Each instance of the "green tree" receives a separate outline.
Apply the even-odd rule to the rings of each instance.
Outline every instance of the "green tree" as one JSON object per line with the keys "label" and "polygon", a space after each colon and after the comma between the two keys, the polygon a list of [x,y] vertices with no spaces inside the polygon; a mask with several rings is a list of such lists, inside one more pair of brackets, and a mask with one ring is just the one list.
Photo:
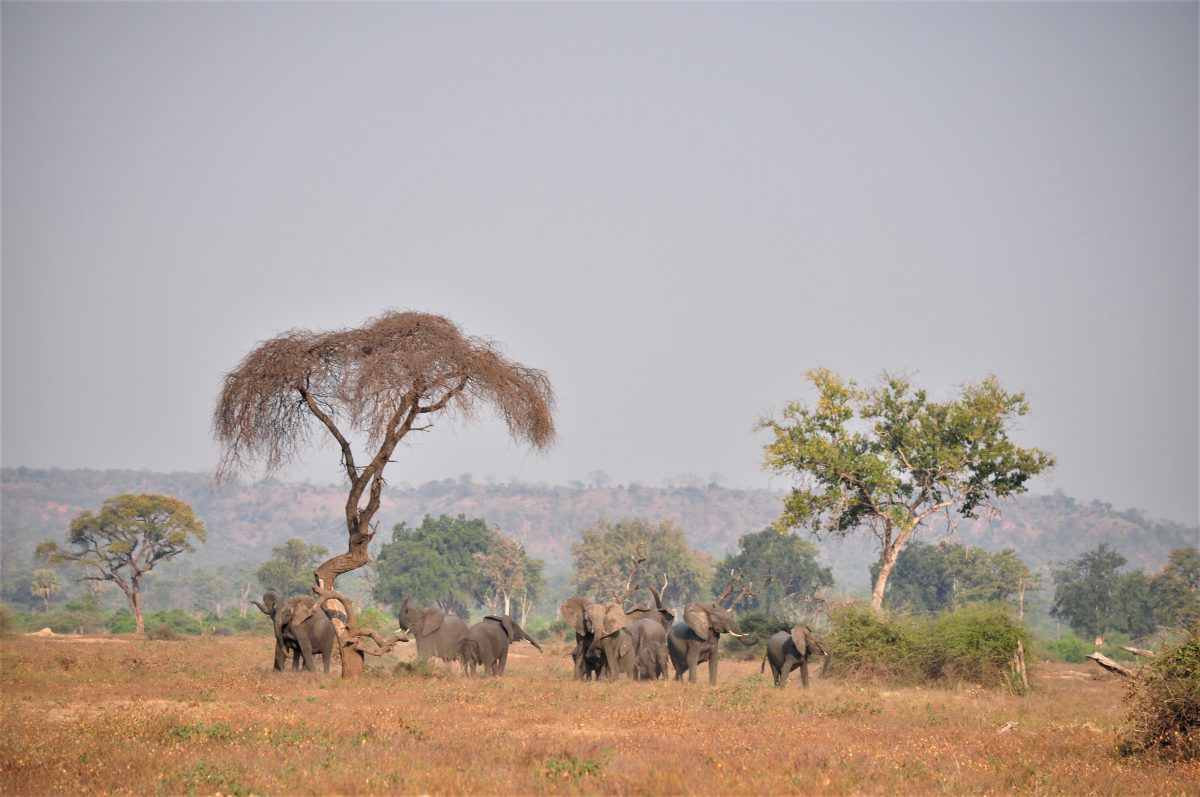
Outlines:
{"label": "green tree", "polygon": [[1112,611],[1109,617],[1110,628],[1115,631],[1126,633],[1135,638],[1153,633],[1158,627],[1161,613],[1156,602],[1151,580],[1142,570],[1138,569],[1117,575],[1113,591]]}
{"label": "green tree", "polygon": [[272,548],[272,557],[258,567],[255,574],[263,588],[284,597],[297,593],[308,594],[313,583],[313,573],[316,568],[329,554],[329,549],[320,545],[311,545],[298,538],[290,538],[283,545]]}
{"label": "green tree", "polygon": [[[293,330],[256,346],[226,378],[214,412],[213,430],[223,450],[218,478],[230,477],[258,460],[270,472],[298,458],[316,432],[336,442],[347,487],[345,510],[348,550],[318,565],[315,580],[322,602],[340,602],[347,622],[335,621],[340,644],[343,677],[361,677],[365,671],[365,655],[389,652],[401,637],[385,639],[357,627],[352,602],[335,589],[336,578],[370,563],[369,547],[377,530],[372,522],[381,505],[385,469],[398,445],[411,432],[428,430],[436,417],[469,417],[488,405],[505,421],[511,436],[541,450],[551,444],[555,435],[552,388],[545,373],[507,359],[491,341],[467,336],[445,317],[415,312],[387,312],[357,328],[320,332]],[[357,433],[366,444],[368,456],[359,460],[349,437]],[[364,647],[366,638],[374,640],[374,646]]]}
{"label": "green tree", "polygon": [[1098,644],[1102,644],[1104,634],[1110,627],[1114,615],[1118,572],[1127,560],[1105,543],[1075,559],[1053,568],[1051,574],[1055,593],[1050,615],[1065,620],[1079,633],[1095,637]]}
{"label": "green tree", "polygon": [[625,592],[636,558],[645,557],[638,573],[641,586],[661,586],[661,579],[667,578],[672,599],[682,604],[706,596],[713,571],[707,556],[689,547],[684,531],[667,519],[656,524],[640,519],[630,519],[612,523],[603,519],[582,531],[580,540],[572,544],[576,585],[580,593],[596,600],[611,600]]}
{"label": "green tree", "polygon": [[42,599],[44,611],[49,611],[51,596],[61,591],[62,587],[54,570],[43,568],[35,570],[29,587],[31,594]]}
{"label": "green tree", "polygon": [[418,528],[410,528],[403,521],[394,527],[392,541],[381,546],[376,562],[376,583],[373,593],[378,602],[389,605],[397,613],[405,597],[418,606],[434,605],[468,618],[470,608],[487,600],[486,581],[480,571],[480,556],[489,552],[493,543],[493,532],[482,518],[468,519],[463,515],[432,517],[427,514]]}
{"label": "green tree", "polygon": [[811,409],[798,402],[789,403],[778,420],[765,418],[758,427],[772,432],[775,438],[765,446],[765,466],[778,473],[792,475],[797,481],[786,500],[778,526],[844,535],[866,527],[879,541],[880,558],[872,596],[872,609],[880,610],[889,577],[904,546],[927,519],[942,511],[954,510],[972,519],[980,508],[994,507],[994,500],[1024,492],[1029,479],[1054,465],[1054,458],[1042,451],[1017,447],[1007,436],[1014,421],[1029,411],[1024,395],[1006,393],[994,377],[963,387],[960,397],[941,403],[928,400],[926,392],[897,377],[887,377],[880,386],[863,389],[823,368],[807,373],[819,396]]}
{"label": "green tree", "polygon": [[759,532],[746,534],[739,539],[737,553],[728,555],[717,563],[711,586],[712,594],[718,594],[725,588],[730,571],[742,571],[746,581],[753,584],[753,595],[740,605],[747,611],[757,611],[773,617],[792,615],[796,599],[810,596],[834,584],[830,568],[821,566],[817,559],[818,551],[814,544],[792,533],[781,533],[772,526]]}
{"label": "green tree", "polygon": [[197,520],[190,505],[176,498],[155,494],[124,494],[105,501],[99,513],[81,512],[70,524],[67,549],[52,541],[45,541],[36,548],[38,557],[54,563],[72,562],[86,571],[81,580],[113,582],[121,589],[131,608],[138,633],[143,633],[142,580],[158,563],[172,558],[181,553],[195,551],[192,540],[205,541],[205,525]]}
{"label": "green tree", "polygon": [[1188,547],[1172,550],[1162,571],[1151,579],[1151,589],[1158,616],[1162,624],[1184,629],[1196,627],[1200,622],[1200,549]]}
{"label": "green tree", "polygon": [[543,570],[544,562],[529,558],[522,543],[503,536],[493,529],[489,550],[476,554],[480,575],[485,583],[488,596],[487,603],[492,614],[514,615],[514,603],[518,608],[519,622],[524,623],[530,608],[544,586]]}
{"label": "green tree", "polygon": [[[919,612],[938,612],[960,608],[970,603],[1020,601],[1024,589],[1032,588],[1036,581],[1028,566],[1010,548],[994,553],[978,547],[944,543],[934,545],[913,539],[900,553],[884,603],[890,608],[903,608]],[[872,575],[878,571],[878,563],[872,566]]]}

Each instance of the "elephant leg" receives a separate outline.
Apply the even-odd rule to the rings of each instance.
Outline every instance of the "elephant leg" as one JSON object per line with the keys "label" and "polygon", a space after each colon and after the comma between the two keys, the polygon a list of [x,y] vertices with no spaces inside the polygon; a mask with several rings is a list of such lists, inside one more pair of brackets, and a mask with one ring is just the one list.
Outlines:
{"label": "elephant leg", "polygon": [[497,669],[499,674],[503,674],[506,668],[507,656],[508,652],[506,648],[499,656]]}
{"label": "elephant leg", "polygon": [[699,654],[698,651],[693,651],[689,650],[687,657],[688,679],[690,683],[695,683],[697,680],[697,674]]}
{"label": "elephant leg", "polygon": [[776,687],[782,687],[783,684],[781,680],[782,674],[783,672],[782,667],[778,666],[773,660],[769,660],[772,673],[773,682]]}
{"label": "elephant leg", "polygon": [[809,686],[808,657],[803,655],[800,659],[800,668],[803,688],[807,689]]}
{"label": "elephant leg", "polygon": [[297,638],[300,648],[300,654],[303,659],[303,666],[305,671],[311,672],[315,672],[315,667],[313,661],[314,655],[311,644],[306,635],[302,633]]}
{"label": "elephant leg", "polygon": [[714,651],[709,658],[708,665],[710,685],[716,685],[718,678],[718,657],[716,651]]}

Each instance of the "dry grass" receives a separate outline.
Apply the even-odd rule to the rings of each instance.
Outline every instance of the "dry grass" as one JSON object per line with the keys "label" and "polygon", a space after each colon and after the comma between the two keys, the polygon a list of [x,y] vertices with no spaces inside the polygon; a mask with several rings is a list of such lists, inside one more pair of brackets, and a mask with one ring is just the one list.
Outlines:
{"label": "dry grass", "polygon": [[1124,715],[1122,682],[1078,666],[1043,666],[1033,696],[1022,698],[976,690],[864,689],[818,678],[807,693],[796,684],[777,692],[758,671],[758,663],[723,661],[720,686],[655,683],[579,684],[571,680],[567,646],[548,646],[545,656],[524,645],[514,649],[504,678],[467,680],[435,669],[433,676],[396,669],[395,656],[378,663],[364,680],[345,682],[336,676],[271,673],[272,639],[264,638],[89,641],[11,637],[0,640],[0,793],[8,795],[105,793],[120,794],[755,794],[810,792],[825,794],[1200,794],[1200,767],[1121,759],[1114,743]]}

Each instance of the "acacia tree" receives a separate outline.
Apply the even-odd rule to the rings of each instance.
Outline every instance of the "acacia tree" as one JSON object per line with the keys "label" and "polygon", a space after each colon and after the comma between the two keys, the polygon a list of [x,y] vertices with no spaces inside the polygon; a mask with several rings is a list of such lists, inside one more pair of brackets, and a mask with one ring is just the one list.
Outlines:
{"label": "acacia tree", "polygon": [[[383,640],[371,630],[357,628],[351,602],[335,590],[335,578],[369,562],[368,547],[377,529],[371,522],[380,506],[385,470],[397,445],[411,432],[429,429],[431,416],[442,413],[471,417],[481,405],[493,407],[505,421],[512,436],[537,448],[547,447],[554,439],[553,396],[547,374],[506,359],[491,341],[466,336],[446,317],[412,312],[388,312],[357,328],[326,332],[292,331],[258,344],[226,378],[214,412],[213,431],[224,452],[216,475],[221,479],[261,461],[268,472],[297,459],[317,431],[329,434],[338,445],[348,490],[345,513],[349,549],[318,566],[314,590],[323,602],[340,601],[348,622],[337,623],[344,678],[363,674],[365,654],[388,651],[399,639]],[[364,461],[356,458],[349,435],[361,435],[368,455]],[[365,645],[365,637],[373,638],[375,647]]]}
{"label": "acacia tree", "polygon": [[794,476],[798,480],[785,501],[778,529],[809,528],[812,532],[845,535],[864,526],[875,535],[881,550],[872,597],[872,609],[879,611],[888,579],[903,546],[926,520],[938,512],[955,510],[964,517],[975,518],[980,509],[996,510],[995,499],[1025,492],[1028,479],[1054,465],[1053,457],[1040,450],[1019,448],[1007,436],[1014,419],[1029,412],[1024,395],[1006,393],[994,377],[963,387],[959,398],[936,403],[904,378],[886,377],[879,386],[863,389],[823,368],[806,374],[819,393],[812,408],[790,401],[779,419],[764,419],[757,428],[771,431],[775,438],[765,446],[765,466],[778,473]]}
{"label": "acacia tree", "polygon": [[72,562],[89,572],[80,580],[113,582],[122,590],[130,606],[138,633],[143,633],[142,578],[157,564],[181,553],[194,551],[192,537],[203,542],[206,534],[204,524],[196,519],[190,505],[176,498],[154,494],[124,494],[105,501],[99,514],[83,511],[70,523],[69,546],[66,550],[53,541],[45,541],[36,548],[37,556],[53,563]]}

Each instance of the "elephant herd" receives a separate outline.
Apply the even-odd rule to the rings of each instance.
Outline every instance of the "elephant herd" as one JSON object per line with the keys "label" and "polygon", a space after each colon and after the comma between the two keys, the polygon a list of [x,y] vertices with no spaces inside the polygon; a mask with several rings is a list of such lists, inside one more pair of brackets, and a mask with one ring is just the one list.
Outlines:
{"label": "elephant herd", "polygon": [[[669,661],[678,682],[686,671],[689,682],[696,682],[698,665],[708,663],[709,684],[717,684],[720,635],[728,633],[748,647],[756,642],[741,630],[729,611],[714,603],[691,603],[684,609],[682,622],[676,622],[674,613],[663,606],[660,594],[651,588],[656,607],[637,606],[627,610],[615,601],[599,605],[576,596],[560,605],[560,615],[576,630],[572,657],[576,679],[613,679],[623,675],[635,680],[655,680],[667,677]],[[542,650],[510,615],[488,616],[469,628],[463,620],[436,607],[412,608],[406,598],[399,613],[399,626],[415,638],[418,659],[437,658],[447,662],[458,661],[464,674],[476,675],[479,670],[491,676],[504,674],[510,644],[523,640]],[[315,671],[314,657],[321,654],[324,672],[328,673],[337,633],[326,611],[315,611],[313,598],[296,595],[282,601],[272,592],[253,604],[273,620],[276,640],[274,670],[283,671],[291,654],[293,670]],[[760,672],[770,663],[774,684],[782,689],[790,672],[800,667],[803,687],[808,688],[808,660],[813,654],[825,657],[824,669],[829,667],[829,648],[823,639],[804,624],[770,636]]]}

